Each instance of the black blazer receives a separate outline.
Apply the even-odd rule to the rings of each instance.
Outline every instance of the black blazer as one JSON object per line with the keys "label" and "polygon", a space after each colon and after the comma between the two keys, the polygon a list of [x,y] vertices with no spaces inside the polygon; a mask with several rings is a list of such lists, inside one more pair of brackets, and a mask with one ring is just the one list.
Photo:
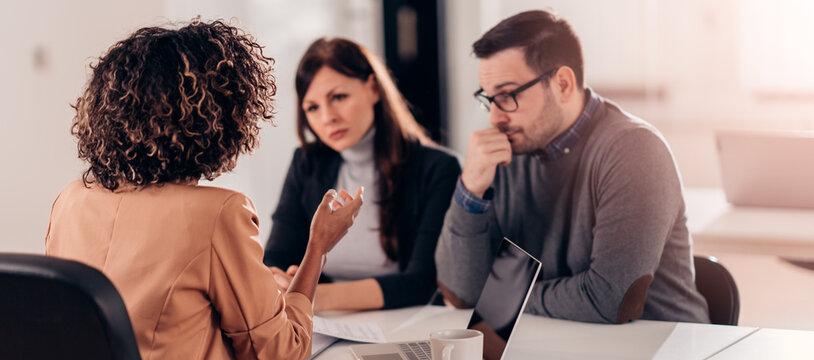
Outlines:
{"label": "black blazer", "polygon": [[[407,177],[402,183],[399,193],[395,194],[400,211],[397,222],[397,256],[399,273],[375,278],[382,289],[384,300],[384,308],[395,308],[426,303],[437,287],[434,254],[444,217],[450,203],[461,168],[456,158],[445,151],[410,142],[402,174]],[[271,233],[265,248],[264,261],[266,265],[279,267],[284,270],[291,265],[299,264],[303,258],[309,237],[310,221],[326,191],[335,186],[342,159],[339,153],[324,147],[307,151],[299,147],[294,154],[276,210],[272,217],[273,222]],[[330,281],[326,275],[320,281]],[[371,202],[362,206],[375,206]]]}

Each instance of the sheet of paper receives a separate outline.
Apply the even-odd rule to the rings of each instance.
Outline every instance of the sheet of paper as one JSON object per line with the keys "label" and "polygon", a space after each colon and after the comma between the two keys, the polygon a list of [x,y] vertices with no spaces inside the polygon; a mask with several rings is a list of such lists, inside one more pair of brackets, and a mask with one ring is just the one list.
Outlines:
{"label": "sheet of paper", "polygon": [[315,357],[335,342],[339,340],[338,338],[318,333],[314,333],[312,337],[312,344],[311,357],[308,359],[311,359]]}
{"label": "sheet of paper", "polygon": [[331,320],[318,316],[314,316],[314,332],[317,333],[334,337],[344,339],[360,342],[377,343],[382,343],[386,342],[384,334],[380,326],[375,323],[356,323]]}

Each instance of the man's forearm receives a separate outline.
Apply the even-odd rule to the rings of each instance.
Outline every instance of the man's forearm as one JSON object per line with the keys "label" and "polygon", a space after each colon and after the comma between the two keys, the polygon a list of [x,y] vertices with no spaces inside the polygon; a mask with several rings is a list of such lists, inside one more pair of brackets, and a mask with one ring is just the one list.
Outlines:
{"label": "man's forearm", "polygon": [[450,292],[457,296],[460,301],[471,305],[475,304],[488,274],[492,259],[492,250],[489,223],[491,213],[473,214],[466,212],[453,200],[449,210],[446,215],[435,256],[439,282]]}
{"label": "man's forearm", "polygon": [[573,276],[546,280],[538,282],[534,287],[526,311],[534,314],[579,321],[605,323],[623,323],[641,317],[647,297],[647,290],[654,277],[649,273],[629,281],[628,277],[622,278],[617,278],[609,274],[601,275],[591,269],[587,271]]}

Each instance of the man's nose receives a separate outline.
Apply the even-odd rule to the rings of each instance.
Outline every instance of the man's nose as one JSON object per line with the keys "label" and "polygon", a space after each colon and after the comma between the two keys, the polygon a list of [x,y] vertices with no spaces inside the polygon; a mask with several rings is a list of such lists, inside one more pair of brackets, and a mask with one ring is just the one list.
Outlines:
{"label": "man's nose", "polygon": [[508,123],[509,119],[507,113],[503,111],[496,105],[492,104],[489,111],[489,119],[490,123],[493,127],[497,128]]}

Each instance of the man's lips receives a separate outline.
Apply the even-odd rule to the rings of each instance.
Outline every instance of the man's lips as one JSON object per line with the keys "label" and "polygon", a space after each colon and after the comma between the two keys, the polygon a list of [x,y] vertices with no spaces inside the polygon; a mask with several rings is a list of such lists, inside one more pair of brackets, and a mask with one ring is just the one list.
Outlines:
{"label": "man's lips", "polygon": [[508,131],[502,133],[507,136],[508,140],[510,141],[520,132],[518,131]]}

